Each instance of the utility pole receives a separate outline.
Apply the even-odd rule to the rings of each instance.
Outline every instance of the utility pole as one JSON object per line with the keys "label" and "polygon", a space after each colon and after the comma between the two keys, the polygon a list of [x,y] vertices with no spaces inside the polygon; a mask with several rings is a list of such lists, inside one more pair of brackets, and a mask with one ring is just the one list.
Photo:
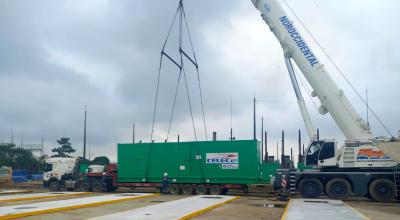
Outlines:
{"label": "utility pole", "polygon": [[290,163],[290,168],[293,168],[294,166],[293,150],[293,148],[291,148],[291,152]]}
{"label": "utility pole", "polygon": [[133,120],[132,129],[132,143],[135,144],[135,123]]}
{"label": "utility pole", "polygon": [[282,141],[281,145],[282,143],[281,150],[281,158],[282,168],[286,168],[285,153],[284,147],[285,148],[284,144],[284,140],[285,136],[284,137],[285,133],[284,135],[284,130],[282,130],[282,140],[280,141]]}
{"label": "utility pole", "polygon": [[86,159],[86,128],[87,112],[87,105],[85,105],[84,118],[84,139],[83,154],[83,158]]}
{"label": "utility pole", "polygon": [[256,140],[256,98],[254,95],[253,104],[253,139]]}
{"label": "utility pole", "polygon": [[263,123],[263,117],[262,115],[261,122],[261,160],[263,163],[264,157],[264,137],[263,130],[264,132]]}
{"label": "utility pole", "polygon": [[368,92],[368,88],[366,85],[366,116],[367,124],[368,128],[370,128],[369,119],[369,107]]}
{"label": "utility pole", "polygon": [[278,155],[279,148],[278,150],[279,146],[278,148],[279,141],[277,139],[276,148],[276,161],[279,161],[279,156],[278,158],[279,154]]}
{"label": "utility pole", "polygon": [[41,156],[45,155],[44,154],[44,139],[42,135],[41,142]]}
{"label": "utility pole", "polygon": [[265,138],[264,139],[265,144],[264,142],[265,150],[265,154],[264,161],[267,161],[268,163],[268,153],[267,142],[268,144],[267,139],[267,131],[264,132],[265,136],[264,134]]}
{"label": "utility pole", "polygon": [[233,128],[232,122],[233,106],[232,99],[231,97],[230,110],[230,114],[231,112],[230,117],[230,140],[233,141],[233,130],[232,126]]}

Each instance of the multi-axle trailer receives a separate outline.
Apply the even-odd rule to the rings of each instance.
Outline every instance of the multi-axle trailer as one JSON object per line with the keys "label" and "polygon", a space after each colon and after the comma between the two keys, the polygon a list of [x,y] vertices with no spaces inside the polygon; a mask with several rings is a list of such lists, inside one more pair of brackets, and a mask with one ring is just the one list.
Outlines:
{"label": "multi-axle trailer", "polygon": [[[255,140],[243,140],[239,141],[218,141],[151,143],[125,144],[118,144],[118,164],[109,164],[102,170],[91,173],[90,166],[88,171],[76,175],[65,172],[58,180],[55,176],[44,182],[53,190],[58,190],[59,188],[80,189],[84,191],[113,191],[118,187],[160,187],[163,179],[166,175],[169,180],[169,192],[175,194],[181,193],[186,194],[224,194],[230,189],[241,189],[246,192],[249,185],[258,184],[269,185],[271,178],[280,164],[272,162],[268,163],[262,163],[260,144]],[[53,170],[44,176],[51,176],[51,172],[61,172]],[[78,162],[75,166],[80,166]]]}

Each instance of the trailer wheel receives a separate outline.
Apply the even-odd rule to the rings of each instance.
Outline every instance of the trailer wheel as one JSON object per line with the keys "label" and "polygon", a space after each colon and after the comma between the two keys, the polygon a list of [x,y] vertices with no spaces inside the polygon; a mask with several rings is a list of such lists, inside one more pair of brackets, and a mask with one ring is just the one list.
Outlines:
{"label": "trailer wheel", "polygon": [[101,181],[97,180],[95,180],[92,184],[92,188],[93,192],[102,192],[102,187],[103,189]]}
{"label": "trailer wheel", "polygon": [[213,195],[220,195],[221,193],[221,187],[218,185],[212,185],[210,188],[210,194]]}
{"label": "trailer wheel", "polygon": [[90,187],[89,183],[86,181],[81,181],[79,187],[80,191],[85,192],[89,192],[91,190]]}
{"label": "trailer wheel", "polygon": [[326,192],[329,198],[334,199],[341,199],[339,200],[345,199],[348,197],[351,192],[351,187],[350,183],[346,180],[342,178],[334,178],[330,180],[329,180],[326,186]]}
{"label": "trailer wheel", "polygon": [[188,184],[184,184],[186,185],[183,185],[182,189],[182,193],[185,195],[192,195],[193,193],[193,189],[192,185]]}
{"label": "trailer wheel", "polygon": [[387,179],[376,179],[370,184],[369,188],[369,192],[373,199],[374,199],[379,202],[391,202],[395,197],[395,186],[393,182]]}
{"label": "trailer wheel", "polygon": [[195,193],[199,195],[203,195],[207,194],[207,189],[205,185],[203,184],[198,184],[200,185],[196,185],[195,189]]}
{"label": "trailer wheel", "polygon": [[50,191],[59,191],[59,186],[58,181],[55,180],[50,182],[48,187]]}
{"label": "trailer wheel", "polygon": [[181,193],[180,188],[178,184],[172,184],[170,187],[170,193],[173,194],[180,194]]}
{"label": "trailer wheel", "polygon": [[321,183],[318,179],[314,178],[304,178],[306,179],[302,179],[299,184],[299,190],[303,198],[317,198],[319,197],[321,193],[323,188]]}

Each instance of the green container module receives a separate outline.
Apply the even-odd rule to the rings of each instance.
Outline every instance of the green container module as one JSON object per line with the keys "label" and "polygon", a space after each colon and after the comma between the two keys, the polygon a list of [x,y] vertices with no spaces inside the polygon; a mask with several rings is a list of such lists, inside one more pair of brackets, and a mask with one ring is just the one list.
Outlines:
{"label": "green container module", "polygon": [[191,142],[157,143],[118,144],[118,182],[122,183],[149,182],[161,182],[164,173],[168,173],[168,176],[172,182],[181,183],[208,183],[231,184],[257,184],[270,179],[269,173],[263,178],[262,169],[270,171],[273,167],[261,165],[260,144],[255,140],[238,140],[236,141],[213,141]]}

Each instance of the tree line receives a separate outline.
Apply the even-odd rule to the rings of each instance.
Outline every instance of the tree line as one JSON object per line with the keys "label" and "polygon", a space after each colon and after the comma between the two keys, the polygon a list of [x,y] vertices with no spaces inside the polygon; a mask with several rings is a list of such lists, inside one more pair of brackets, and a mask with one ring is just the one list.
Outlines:
{"label": "tree line", "polygon": [[[0,166],[6,166],[11,167],[15,170],[25,170],[31,173],[39,172],[43,172],[45,165],[45,155],[39,158],[35,158],[31,151],[24,149],[15,147],[15,144],[3,144],[0,148]],[[70,142],[70,139],[66,137],[61,137],[57,142],[59,146],[54,147],[51,152],[55,153],[50,157],[71,157],[70,153],[71,154],[76,151]],[[88,163],[98,165],[105,165],[109,163],[109,159],[105,156],[100,156],[95,158],[91,161],[87,160]]]}

